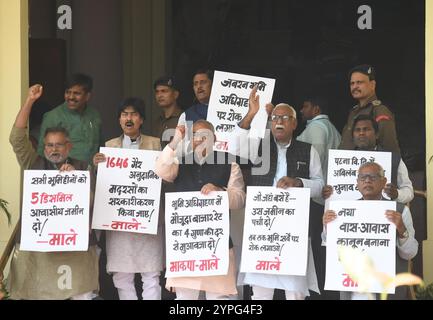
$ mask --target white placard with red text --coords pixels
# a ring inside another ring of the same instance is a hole
[[[92,227],[94,229],[149,234],[157,234],[161,188],[161,180],[155,173],[155,162],[161,151],[138,150],[118,148],[108,148],[102,147],[99,152],[105,154],[107,161],[98,165]]]
[[[310,200],[310,188],[298,188],[280,189],[273,187],[248,187],[245,214],[241,267],[241,272],[247,272],[286,275],[297,275],[302,276],[306,274],[307,265],[308,249],[309,210]]]
[[[74,171],[61,173],[55,170],[40,171],[36,170],[26,170],[24,176],[22,214],[21,238],[20,251],[48,252],[81,251],[88,251],[89,231],[90,175],[88,171]]]
[[[212,192],[208,195],[204,195],[199,192],[181,192],[177,193],[166,193],[165,217],[166,235],[166,264],[167,268],[166,277],[181,277],[186,276],[193,277],[201,276],[224,275],[228,273],[229,259],[229,204],[227,192]]]
[[[371,260],[376,271],[385,273],[391,277],[395,277],[396,265],[395,266],[396,242],[396,226],[386,219],[385,214],[386,210],[396,210],[396,202],[390,201],[342,201],[330,201],[329,206],[329,210],[335,211],[337,215],[337,219],[327,225],[326,254],[326,267],[325,290],[348,291],[356,292],[360,290],[357,285],[350,277],[339,260],[338,253],[338,246],[346,246],[354,248],[367,255]],[[378,293],[385,291],[380,283],[373,282],[367,292]],[[394,293],[394,288],[390,288],[388,293]],[[360,268],[361,266],[353,264],[353,268]]]

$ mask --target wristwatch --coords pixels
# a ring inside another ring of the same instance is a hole
[[[402,236],[399,238],[403,239],[407,239],[409,236],[408,230],[406,229]]]

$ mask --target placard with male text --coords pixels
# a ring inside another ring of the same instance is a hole
[[[243,239],[241,266],[241,272],[246,272],[301,276],[306,275],[308,251],[308,232],[309,222],[310,188],[297,188],[281,189],[273,187],[247,187],[247,195]]]
[[[166,277],[199,276],[224,275],[228,273],[229,259],[229,204],[227,192],[212,192],[208,195],[204,195],[199,192],[177,192],[173,193],[166,193],[165,214],[166,238]]]
[[[162,181],[155,172],[155,162],[161,151],[137,150],[118,148],[104,148],[99,149],[106,157],[106,162],[98,164],[98,169],[92,227],[94,229],[149,234],[157,234],[160,202],[161,186]]]
[[[90,191],[90,175],[88,171],[81,171],[61,172],[54,170],[24,170],[21,239],[20,250],[25,251],[48,252],[87,251],[88,247],[90,223],[89,219]]]
[[[396,226],[385,217],[386,210],[396,210],[396,202],[390,201],[369,201],[365,200],[351,201],[330,201],[329,206],[329,210],[334,210],[338,218],[327,225],[326,254],[326,269],[325,290],[348,291],[361,291],[357,283],[352,279],[341,263],[338,254],[338,246],[344,246],[349,247],[359,250],[359,254],[366,254],[372,262],[376,271],[384,273],[391,277],[395,277],[396,249]],[[367,292],[378,293],[385,291],[380,282],[372,282],[370,287]],[[387,293],[394,293],[396,288],[389,288]],[[353,265],[352,268],[362,268],[362,266],[357,265]]]

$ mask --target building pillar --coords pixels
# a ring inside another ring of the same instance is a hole
[[[102,127],[103,139],[107,140],[119,135],[120,131],[117,115],[117,108],[123,96],[123,77],[121,27],[121,8],[123,0],[59,0],[56,5],[70,5],[72,12],[72,30],[57,30],[57,37],[65,40],[67,44],[67,76],[73,73],[85,73],[93,78],[94,86],[91,99],[89,104],[94,107],[100,112],[103,123]]]
[[[425,116],[426,120],[426,164],[427,186],[427,240],[423,242],[423,274],[425,282],[428,284],[433,282],[433,188],[433,125],[431,121],[433,118],[433,43],[431,40],[433,37],[433,1],[425,1],[426,9],[426,34],[425,38],[426,54],[426,79],[425,83],[426,89],[426,112]]]
[[[161,111],[155,104],[153,88],[153,82],[160,76],[167,72],[166,57],[166,50],[168,38],[168,32],[166,28],[166,19],[169,5],[166,0],[122,0],[123,20],[123,46],[124,84],[124,91],[126,96],[138,96],[143,98],[146,104],[146,119],[143,126],[144,133],[150,134],[153,125],[158,121]]]
[[[0,198],[9,202],[9,209],[13,216],[13,221],[12,226],[8,226],[6,216],[0,211],[0,254],[2,254],[5,246],[14,228],[19,216],[20,210],[20,198],[21,172],[14,153],[9,143],[9,135],[16,116],[26,96],[28,87],[28,0],[0,0],[0,113],[0,146],[1,150],[0,165]]]

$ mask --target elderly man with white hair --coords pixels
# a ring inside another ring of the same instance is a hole
[[[247,185],[252,186],[272,186],[285,189],[293,187],[311,188],[311,197],[319,197],[324,184],[320,159],[318,153],[311,144],[298,141],[293,138],[293,133],[297,126],[296,112],[294,108],[287,104],[278,104],[271,113],[271,134],[268,130],[264,139],[256,139],[259,147],[255,147],[253,141],[249,141],[249,152],[250,158],[254,164],[252,169],[256,167],[269,168],[259,174],[253,170]],[[287,300],[302,300],[309,295],[309,290],[319,292],[311,245],[309,242],[307,271],[305,276],[277,275],[254,273],[241,273],[238,280],[239,284],[251,285],[253,290],[252,299],[261,300],[269,300],[273,298],[274,289],[284,289]],[[238,132],[240,136],[247,136],[251,123],[260,108],[259,99],[256,87],[251,93],[248,113],[239,124]]]

